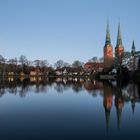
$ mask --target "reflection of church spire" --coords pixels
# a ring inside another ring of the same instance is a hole
[[[105,106],[105,111],[106,123],[106,129],[108,133],[110,122],[110,109],[111,111],[110,107],[108,110]]]
[[[117,116],[117,122],[118,128],[120,131],[121,124],[121,120],[122,112],[122,108],[117,108],[116,106]]]
[[[115,97],[115,103],[117,115],[117,122],[118,128],[120,131],[121,124],[122,110],[124,103],[124,102],[123,98],[121,94],[117,95]]]
[[[103,103],[105,111],[106,123],[106,129],[108,133],[110,121],[110,114],[112,106],[113,95],[112,94],[112,89],[107,83],[104,87],[104,94]]]
[[[134,115],[135,106],[136,98],[136,92],[137,94],[136,89],[136,85],[134,84],[132,85],[133,91],[133,92],[131,96],[131,103],[133,115]]]
[[[131,103],[133,115],[134,115],[135,105],[135,100],[133,100],[135,99],[131,100]]]

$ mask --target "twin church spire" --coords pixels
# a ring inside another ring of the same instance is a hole
[[[106,35],[106,36],[105,44],[108,45],[106,44],[111,44],[110,32],[109,21],[107,21]],[[119,21],[118,28],[117,41],[117,45],[116,46],[122,45],[122,39],[121,32],[120,23]]]
[[[109,25],[109,21],[107,21],[106,36],[105,44],[104,49],[104,67],[106,68],[110,68],[113,64],[113,48],[111,44],[110,29]],[[115,49],[115,57],[118,59],[116,59],[119,65],[120,64],[122,63],[122,58],[124,50],[122,43],[122,39],[121,32],[120,23],[119,21],[118,27],[117,42]]]

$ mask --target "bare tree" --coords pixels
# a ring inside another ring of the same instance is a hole
[[[34,60],[34,62],[33,62],[36,67],[39,67],[40,65],[41,60]]]
[[[72,67],[76,68],[81,67],[82,67],[84,63],[78,60],[77,60],[72,63]]]
[[[98,57],[94,56],[96,57],[93,57],[88,61],[93,62],[97,62],[98,61]]]
[[[40,67],[45,67],[49,65],[48,61],[46,60],[41,60],[40,63]]]
[[[16,72],[17,65],[18,61],[17,58],[12,58],[14,59],[10,59],[8,60],[9,68],[8,70],[15,72]]]
[[[100,59],[99,57],[99,62],[104,62],[104,58],[102,56]]]
[[[6,60],[1,54],[0,56],[0,69],[2,70],[0,70],[3,77],[4,79],[5,71],[6,64]]]
[[[27,64],[27,60],[26,56],[22,55],[19,57],[19,62],[23,68],[23,65],[26,65]]]
[[[66,62],[64,62],[64,67],[70,67],[72,65]]]
[[[18,58],[12,58],[14,59],[9,59],[8,63],[12,65],[17,65],[18,60],[16,59]]]
[[[5,63],[5,59],[1,54],[0,57],[0,64]]]
[[[33,61],[28,60],[27,63],[28,68],[29,67],[33,65]]]
[[[64,61],[63,60],[58,60],[54,65],[56,68],[60,68],[64,67]]]

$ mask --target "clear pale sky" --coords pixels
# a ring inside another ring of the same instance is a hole
[[[22,54],[26,56],[29,60],[40,59],[47,59],[49,63],[54,64],[57,60],[61,59],[67,62],[71,63],[75,60],[79,60],[85,62],[94,56],[103,57],[103,47],[105,43],[105,39],[107,19],[109,19],[110,24],[111,40],[114,48],[116,44],[117,34],[117,27],[120,18],[122,32],[123,44],[126,50],[130,50],[132,45],[132,40],[135,40],[136,49],[140,51],[140,0],[0,0],[0,54],[9,59],[10,58],[18,57]]]

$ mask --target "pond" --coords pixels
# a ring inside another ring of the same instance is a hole
[[[15,81],[11,80],[7,81],[1,81],[0,84],[0,139],[41,139],[90,139],[99,138],[110,139],[114,138],[118,139],[137,139],[140,135],[139,130],[140,132],[140,87],[136,84],[132,83],[122,84],[121,82],[111,81],[98,81],[87,79],[86,80],[80,79],[61,79],[59,78],[52,81],[52,80],[47,79],[43,81],[35,80],[30,79],[21,81]]]

